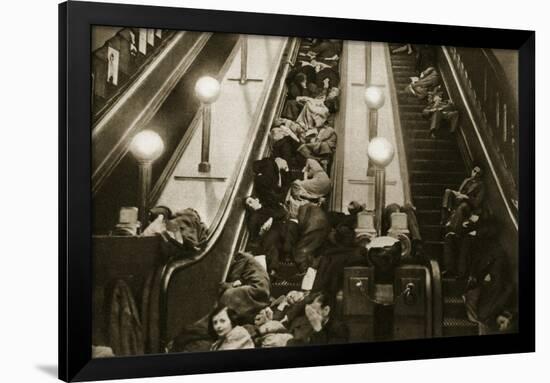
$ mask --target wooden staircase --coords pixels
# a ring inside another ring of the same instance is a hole
[[[443,229],[440,223],[442,198],[445,188],[457,189],[467,174],[455,137],[447,133],[442,133],[435,139],[430,137],[429,128],[429,120],[422,116],[422,112],[428,100],[421,100],[403,91],[410,82],[410,77],[419,76],[415,68],[415,55],[403,53],[390,54],[393,77],[397,94],[398,105],[409,172],[412,202],[415,207],[423,242],[423,251],[426,257],[441,262],[443,251]],[[477,325],[467,320],[466,312],[462,297],[465,288],[464,283],[453,278],[444,277],[442,282],[443,304],[443,336],[460,336],[477,334]],[[390,51],[401,44],[390,44]]]

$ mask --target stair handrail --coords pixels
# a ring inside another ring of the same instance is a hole
[[[216,244],[222,233],[229,214],[228,213],[236,199],[237,187],[243,180],[246,167],[243,161],[251,156],[255,140],[251,140],[249,145],[242,153],[239,160],[238,174],[234,177],[232,183],[229,187],[217,215],[214,219],[206,245],[203,250],[192,256],[184,258],[172,258],[162,268],[159,305],[160,315],[160,337],[161,344],[166,341],[167,301],[168,287],[174,274],[199,262],[206,257]],[[258,115],[258,119],[250,137],[256,137],[261,133],[263,138],[260,143],[257,157],[261,157],[268,145],[268,132],[275,116],[276,108],[272,108],[266,123],[261,123],[265,118],[265,114],[268,107],[267,102],[271,98],[267,96],[261,111]],[[280,70],[280,74],[274,77],[273,82],[277,77],[277,82],[270,85],[271,93],[274,89],[278,100],[284,92],[286,85],[285,81],[289,70],[290,62],[286,61]],[[288,39],[284,49],[281,60],[286,59],[291,55],[287,54],[296,50],[297,38]],[[245,211],[244,207],[239,217],[238,227],[242,228],[244,225]],[[243,239],[242,230],[238,230],[241,234],[236,237],[232,247],[234,249],[239,247],[237,243]],[[226,278],[230,262],[228,262],[222,281]],[[252,191],[253,184],[251,181],[248,192]]]
[[[478,119],[480,127],[485,133],[485,137],[496,150],[499,160],[504,166],[501,176],[505,178],[510,187],[508,189],[517,190],[518,180],[518,157],[517,153],[518,127],[517,94],[515,95],[509,80],[493,52],[489,49],[476,49],[456,47],[443,47],[445,57],[452,65],[463,89],[469,100]],[[517,202],[517,194],[512,197]]]
[[[460,96],[464,102],[464,106],[473,127],[473,129],[481,148],[489,169],[487,173],[491,174],[503,202],[506,208],[510,220],[517,232],[518,228],[518,215],[517,196],[516,192],[517,188],[514,180],[505,175],[517,175],[517,165],[515,160],[514,164],[516,171],[512,170],[504,173],[497,170],[497,165],[494,158],[491,154],[488,146],[485,140],[490,139],[491,135],[481,133],[489,131],[488,120],[480,110],[481,101],[475,92],[471,76],[466,74],[466,65],[460,58],[459,51],[454,47],[441,46],[441,50],[444,58],[447,62]],[[507,188],[503,183],[503,176],[508,182]],[[489,143],[497,145],[494,141]],[[446,80],[443,75],[443,80]]]

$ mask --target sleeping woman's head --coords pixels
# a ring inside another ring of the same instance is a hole
[[[233,310],[229,309],[225,306],[219,306],[210,314],[208,326],[208,331],[210,335],[214,338],[221,338],[227,335],[236,325],[236,314]]]

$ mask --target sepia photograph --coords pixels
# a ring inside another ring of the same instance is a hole
[[[93,25],[91,29],[91,80],[92,310],[92,358],[154,354],[216,352],[224,350],[297,347],[393,341],[434,338],[467,337],[518,333],[518,304],[519,134],[518,50],[393,42],[212,32]]]

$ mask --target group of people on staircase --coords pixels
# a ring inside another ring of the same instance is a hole
[[[470,176],[465,179],[457,190],[445,189],[442,202],[442,223],[444,230],[443,273],[448,277],[455,277],[466,283],[463,298],[466,305],[468,318],[478,324],[480,334],[501,331],[510,331],[513,326],[515,299],[513,279],[508,259],[498,241],[499,223],[490,210],[485,200],[486,189],[483,177],[483,168],[479,165],[474,165]]]
[[[426,105],[422,112],[423,116],[430,121],[430,137],[435,138],[441,133],[442,129],[446,130],[451,134],[455,132],[459,121],[459,113],[453,102],[446,96],[441,85],[441,77],[436,67],[437,54],[434,46],[423,44],[416,45],[406,44],[392,50],[393,53],[405,52],[410,55],[415,53],[416,63],[416,69],[418,76],[410,77],[411,83],[405,88],[405,92],[421,100],[426,100]]]

